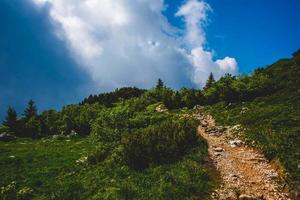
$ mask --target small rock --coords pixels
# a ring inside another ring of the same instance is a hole
[[[218,157],[218,156],[222,156],[222,153],[220,152],[215,152],[214,155]]]
[[[199,110],[199,111],[204,109],[204,106],[196,105],[192,108],[195,110]]]
[[[218,126],[217,125],[216,130],[222,132],[226,131],[227,128],[223,126]]]
[[[157,112],[165,112],[169,110],[164,106],[166,105],[162,104],[161,104],[159,105],[155,108],[156,113]]]
[[[243,145],[243,142],[242,141],[238,139],[234,139],[234,140],[229,141],[229,145],[230,143],[231,147],[235,147],[238,146],[238,147]]]
[[[250,161],[257,162],[263,162],[266,160],[262,158],[258,158],[254,157],[255,158],[251,158],[247,159]]]
[[[224,151],[221,147],[217,147],[213,149],[215,150],[213,151],[219,152],[223,152]]]
[[[231,174],[230,176],[232,180],[236,181],[237,179],[238,181],[239,176],[235,174]]]
[[[256,198],[249,195],[243,194],[242,194],[239,196],[239,200],[255,200]]]
[[[274,179],[278,178],[278,174],[275,172],[269,172],[271,173],[267,173],[267,176],[272,179]]]
[[[16,140],[16,137],[15,136],[8,133],[3,133],[1,134],[0,135],[0,141],[2,141],[7,142]]]
[[[73,129],[69,135],[69,137],[74,138],[72,137],[77,137],[79,134],[75,131]]]
[[[218,196],[219,195],[215,192],[214,191],[211,195],[212,198],[216,199]]]
[[[208,125],[209,124],[205,121],[204,121],[202,122],[201,123],[202,127],[207,127]]]

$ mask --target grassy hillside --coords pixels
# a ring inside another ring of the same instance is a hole
[[[166,112],[160,113],[155,111],[157,104],[150,104],[144,101],[150,98],[139,98],[118,104],[112,108],[102,108],[92,125],[90,136],[81,138],[69,138],[63,135],[35,140],[27,139],[19,139],[13,142],[0,142],[0,175],[1,193],[0,199],[29,199],[33,198],[40,199],[177,199],[207,199],[215,184],[210,171],[211,170],[207,165],[207,144],[196,132],[197,123],[190,119],[180,118],[177,113]]]
[[[220,102],[211,106],[207,109],[216,119],[218,123],[225,125],[230,125],[241,124],[245,129],[243,136],[250,144],[254,144],[263,150],[267,157],[277,163],[287,174],[287,182],[291,187],[299,185],[300,181],[300,78],[300,66],[296,56],[294,58],[281,60],[263,69],[259,69],[259,73],[268,77],[268,85],[271,86],[269,91],[264,95],[257,97],[250,101],[243,101],[230,103],[226,102]],[[254,75],[249,77],[250,82],[257,77]]]
[[[7,116],[0,129],[0,133],[4,132],[19,137],[15,142],[0,142],[0,180],[1,188],[0,199],[149,199],[206,199],[217,184],[211,169],[207,164],[207,142],[196,133],[197,123],[192,119],[183,118],[181,114],[196,105],[206,105],[208,111],[217,119],[218,123],[226,125],[241,124],[245,129],[243,136],[249,143],[257,146],[287,174],[286,181],[291,187],[299,185],[300,179],[300,50],[292,58],[281,60],[268,67],[256,69],[252,75],[236,77],[228,74],[216,82],[211,74],[206,86],[201,90],[183,88],[178,91],[167,88],[160,79],[155,88],[146,91],[135,88],[123,88],[107,94],[92,95],[79,104],[64,106],[61,111],[47,110],[39,114],[33,101],[30,101],[22,116],[18,117],[13,108],[8,109]]]
[[[44,140],[35,141],[29,140],[21,140],[0,145],[1,154],[0,158],[1,192],[1,199],[16,199],[16,193],[20,199],[30,199],[34,197],[37,199],[135,199],[174,199],[177,197],[195,199],[204,198],[212,188],[211,178],[203,164],[206,154],[205,149],[199,147],[187,154],[179,161],[175,163],[155,166],[149,168],[141,172],[130,169],[127,165],[122,162],[121,149],[117,148],[112,151],[112,155],[108,156],[104,161],[94,164],[93,161],[86,161],[86,157],[88,157],[100,147],[94,144],[87,138],[82,138],[78,139]]]

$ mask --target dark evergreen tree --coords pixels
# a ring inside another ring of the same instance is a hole
[[[299,49],[291,55],[293,55],[293,57],[295,57],[300,56],[300,49]]]
[[[205,86],[204,89],[205,90],[210,88],[214,85],[215,81],[213,74],[214,73],[210,73],[210,74],[207,81]]]
[[[41,132],[41,123],[39,117],[37,113],[37,109],[35,104],[33,100],[30,100],[28,103],[27,107],[24,111],[23,117],[24,115],[24,117],[22,121],[24,131],[25,132],[21,134],[26,137],[36,138],[40,136]]]
[[[34,116],[32,117],[27,121],[26,120],[25,127],[25,137],[27,137],[36,138],[41,137],[41,123],[39,119],[37,118],[39,117]]]
[[[17,114],[14,108],[10,107],[9,107],[7,111],[7,115],[3,123],[3,125],[7,127],[9,132],[10,133],[16,135],[17,125]]]
[[[159,78],[156,85],[156,89],[163,89],[164,88],[164,84],[162,80]]]
[[[173,95],[172,99],[173,101],[173,108],[178,109],[176,108],[181,108],[182,106],[182,102],[181,97],[178,91],[176,91]]]
[[[295,59],[296,64],[300,64],[300,49],[294,53],[293,52],[294,61]]]
[[[116,89],[115,91],[107,93],[102,93],[98,95],[91,95],[87,98],[86,98],[79,104],[81,105],[86,104],[90,104],[99,103],[104,105],[108,107],[112,107],[115,103],[125,100],[137,97],[139,97],[143,94],[144,94],[146,90],[142,89],[139,89],[135,87],[122,87],[124,88]]]
[[[29,119],[33,117],[37,117],[37,109],[35,104],[33,100],[30,100],[28,103],[27,108],[25,110],[23,116],[24,114],[25,120],[26,122],[30,120]]]
[[[55,134],[59,134],[59,113],[54,110],[46,110],[40,115],[41,127],[41,132],[42,136],[46,136]]]

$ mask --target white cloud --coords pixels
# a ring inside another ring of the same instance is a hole
[[[211,72],[214,74],[217,79],[226,73],[237,74],[237,63],[235,59],[230,57],[226,57],[223,59],[219,59],[214,61],[213,57],[213,53],[204,49],[205,42],[206,38],[203,28],[208,17],[208,13],[212,8],[204,1],[194,0],[190,0],[182,6],[176,14],[176,16],[183,16],[186,25],[185,32],[185,41],[188,45],[187,47],[190,51],[189,58],[191,63],[194,68],[192,80],[197,84],[203,86],[205,83],[207,78]]]
[[[207,19],[207,13],[210,9],[209,5],[203,1],[192,0],[187,1],[179,10],[175,15],[179,17],[183,17],[186,25],[184,37],[177,36],[177,28],[170,25],[162,13],[165,8],[164,0],[49,0],[33,0],[39,7],[46,3],[49,5],[49,14],[55,25],[57,34],[68,46],[74,57],[83,68],[88,71],[94,81],[103,89],[110,89],[126,85],[135,85],[143,87],[148,87],[153,85],[156,79],[160,77],[173,87],[179,87],[192,82],[198,84],[203,85],[210,72],[214,72],[218,76],[228,72],[236,72],[237,68],[237,64],[234,58],[227,57],[222,60],[213,61],[212,53],[204,50],[205,38],[203,26]]]
[[[185,4],[181,7],[175,15],[180,17],[184,17],[186,25],[186,33],[185,37],[186,41],[189,45],[193,47],[198,46],[203,46],[205,42],[205,34],[202,28],[201,28],[207,20],[207,13],[210,9],[209,5],[203,1],[194,0],[190,0]]]
[[[230,57],[226,57],[222,60],[217,60],[216,63],[222,71],[226,73],[226,72],[229,73],[233,74],[236,73],[237,65],[237,63],[235,59]]]

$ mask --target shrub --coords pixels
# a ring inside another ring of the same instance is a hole
[[[140,170],[144,169],[148,167],[152,164],[171,163],[181,158],[186,152],[194,147],[199,144],[200,138],[197,134],[196,129],[196,123],[190,120],[184,119],[169,119],[162,122],[158,125],[151,125],[145,128],[139,129],[132,133],[128,135],[128,137],[124,139],[123,143],[124,145],[124,154],[127,165],[135,169]]]
[[[16,181],[15,183],[14,181],[9,184],[9,185],[1,187],[0,194],[0,199],[5,200],[16,199],[17,197]]]
[[[102,146],[96,150],[88,156],[87,160],[89,164],[93,164],[93,165],[103,161],[109,156],[109,148],[106,147],[106,146]]]
[[[84,194],[86,190],[81,183],[77,182],[72,182],[68,183],[65,183],[68,185],[65,185],[56,191],[53,195],[52,199],[68,200],[72,199],[76,199],[80,200],[82,199],[86,199],[83,194]]]
[[[28,200],[33,199],[34,195],[33,196],[33,191],[32,189],[28,187],[26,187],[22,188],[22,189],[18,191],[17,195],[17,199],[20,200]]]
[[[7,133],[9,131],[8,127],[4,126],[5,125],[0,125],[0,134],[3,133]]]

